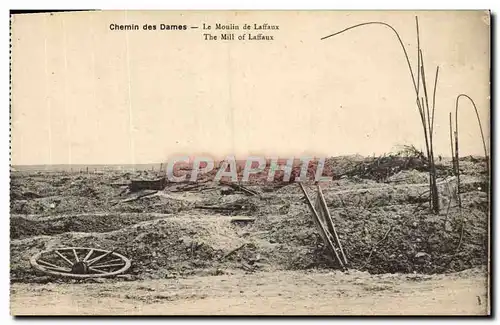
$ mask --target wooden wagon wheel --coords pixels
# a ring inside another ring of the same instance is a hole
[[[64,247],[40,252],[31,257],[30,264],[36,269],[47,274],[73,278],[86,278],[107,277],[117,275],[124,272],[129,269],[131,265],[131,261],[124,256],[113,251],[109,251],[100,249],[79,247]]]

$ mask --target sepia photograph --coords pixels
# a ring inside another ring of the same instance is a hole
[[[491,316],[491,166],[490,152],[491,14],[488,10],[352,11],[314,10],[89,10],[85,11],[11,12],[10,19],[10,285],[10,312],[12,316],[216,316],[220,315],[243,316]]]

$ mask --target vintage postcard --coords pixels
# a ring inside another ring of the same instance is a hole
[[[490,315],[490,11],[152,11],[19,12],[11,15],[10,299],[12,315],[403,315]]]

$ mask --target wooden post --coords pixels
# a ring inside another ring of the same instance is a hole
[[[305,196],[310,209],[313,215],[313,220],[315,223],[325,244],[327,245],[334,254],[342,269],[345,270],[346,268],[342,260],[339,256],[337,251],[328,234],[328,233],[320,219],[318,213],[305,189],[302,184],[302,183],[298,182],[300,187]]]
[[[340,241],[334,225],[333,220],[329,211],[320,186],[319,184],[317,185],[318,189],[318,203],[324,212],[325,218],[328,228],[328,229],[331,233],[332,234],[336,244],[340,251],[343,259],[344,264],[348,265],[347,264],[347,259]]]

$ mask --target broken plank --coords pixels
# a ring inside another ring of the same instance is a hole
[[[246,217],[240,216],[242,217],[235,217],[231,218],[231,222],[254,222],[256,218]]]
[[[134,197],[125,199],[119,202],[123,203],[135,201],[143,198],[151,196],[157,194],[158,191],[153,191],[155,192],[150,192],[138,195]]]
[[[222,186],[223,185],[229,186],[236,190],[239,190],[253,196],[256,196],[260,194],[255,191],[251,190],[243,186],[238,184],[232,183],[221,182]]]

